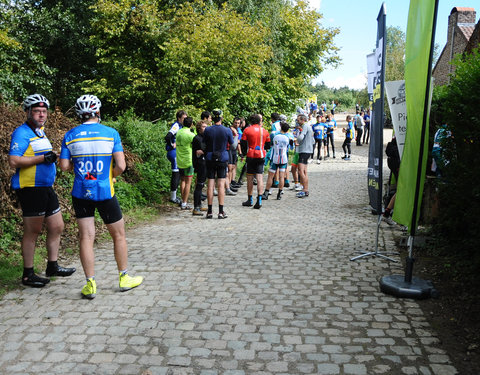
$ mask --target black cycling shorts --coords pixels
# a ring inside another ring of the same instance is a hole
[[[308,164],[308,160],[311,155],[310,153],[299,153],[299,158],[298,163],[301,164]]]
[[[227,167],[227,163],[225,162],[209,161],[206,162],[207,178],[210,179],[215,179],[216,177],[220,179],[225,178],[226,178]]]
[[[229,165],[233,165],[237,164],[238,159],[237,150],[235,149],[230,149],[229,152],[229,159],[228,163]]]
[[[246,170],[247,175],[263,174],[264,170],[265,163],[265,159],[263,158],[248,158],[248,156],[246,160],[247,168],[247,172]]]
[[[52,187],[28,187],[15,190],[22,209],[23,217],[37,217],[41,216],[48,217],[60,211],[60,208],[58,198]]]
[[[122,219],[123,215],[116,196],[110,199],[102,201],[96,201],[80,199],[72,196],[72,201],[73,207],[75,211],[76,217],[78,219],[90,217],[94,217],[95,209],[97,209],[102,219],[105,224],[112,224]]]

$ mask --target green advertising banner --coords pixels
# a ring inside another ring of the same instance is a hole
[[[407,226],[409,233],[414,233],[419,217],[424,185],[428,152],[428,128],[430,100],[431,50],[433,46],[434,27],[436,7],[436,0],[411,0],[409,10],[406,41],[405,72],[405,81],[407,116],[407,127],[404,151],[401,161],[393,218],[396,222]]]

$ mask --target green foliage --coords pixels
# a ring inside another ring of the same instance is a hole
[[[404,58],[405,58],[406,36],[400,27],[388,26],[387,29],[385,67],[385,80],[387,81],[404,80],[405,63]]]
[[[356,90],[345,87],[337,89],[327,87],[323,82],[314,86],[310,86],[309,90],[312,94],[316,94],[318,103],[326,102],[330,110],[332,101],[334,101],[337,105],[337,111],[354,111],[356,103],[367,108],[368,106],[368,96],[366,90]]]
[[[205,109],[222,108],[227,122],[235,115],[246,115],[253,111],[268,113],[274,110],[288,111],[294,108],[293,99],[304,96],[306,82],[323,70],[324,65],[337,63],[333,38],[339,30],[321,28],[321,15],[308,9],[306,3],[275,0],[260,2],[181,1],[174,4],[152,0],[136,1],[134,8],[128,0],[114,2],[99,0],[93,5],[92,42],[96,45],[99,64],[99,75],[85,82],[85,88],[106,98],[107,111],[114,112],[123,108],[134,108],[136,113],[146,118],[171,118],[177,108],[191,108],[193,113]]]
[[[94,0],[87,0],[79,2],[68,0],[45,0],[41,1],[27,0],[3,1],[0,19],[0,82],[1,92],[6,101],[19,102],[27,95],[34,92],[40,92],[48,97],[51,103],[62,106],[65,110],[72,106],[74,99],[80,95],[80,83],[94,75],[95,65],[94,46],[89,43],[89,14],[88,7]]]
[[[448,253],[453,251],[461,258],[467,260],[469,268],[478,270],[480,266],[480,254],[478,250],[478,229],[480,225],[480,175],[479,170],[480,162],[478,129],[480,128],[480,116],[478,110],[478,103],[480,103],[480,92],[477,87],[480,80],[480,54],[478,49],[463,59],[461,55],[453,62],[456,66],[455,74],[449,85],[436,91],[432,107],[436,110],[433,121],[438,124],[447,124],[453,136],[447,138],[443,144],[444,154],[449,163],[445,168],[444,177],[439,184],[439,218],[435,231],[442,246]]]
[[[127,163],[128,167],[126,172],[123,176],[124,182],[120,179],[115,186],[120,200],[123,200],[127,207],[134,207],[133,203],[136,199],[137,205],[161,201],[161,194],[169,191],[170,173],[170,164],[166,157],[164,138],[168,130],[167,123],[161,122],[154,123],[138,120],[133,117],[132,113],[128,113],[115,121],[106,124],[115,128],[119,131],[123,143],[126,149],[132,153],[138,155],[139,159]],[[121,194],[125,194],[124,198]]]
[[[54,71],[45,62],[45,57],[31,43],[31,41],[25,44],[20,31],[18,19],[19,13],[11,2],[2,1],[0,4],[0,99],[6,102],[10,102],[21,101],[28,94],[32,92],[37,92],[38,88],[42,88],[42,93],[48,93],[52,86],[51,82],[49,78]]]
[[[18,217],[11,215],[9,218],[0,218],[0,257],[3,256],[9,257],[18,252],[19,247],[18,244],[21,239],[20,234],[19,236],[18,228],[20,221]]]

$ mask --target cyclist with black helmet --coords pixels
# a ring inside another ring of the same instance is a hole
[[[95,236],[94,214],[97,209],[107,228],[113,240],[115,257],[119,274],[119,285],[121,291],[129,290],[141,284],[143,280],[142,276],[130,277],[127,272],[128,262],[128,253],[123,216],[114,191],[114,178],[122,173],[126,167],[125,157],[119,134],[115,129],[100,124],[100,114],[101,102],[95,95],[84,95],[76,100],[75,110],[83,123],[67,132],[63,140],[60,158],[60,168],[65,171],[73,168],[75,175],[72,193],[72,201],[76,216],[80,235],[80,258],[87,281],[81,292],[84,298],[93,299],[96,295],[96,285],[94,267],[94,252],[93,248]]]
[[[33,267],[35,247],[37,239],[42,230],[43,223],[45,223],[47,232],[46,244],[48,255],[48,262],[46,272],[46,277],[59,276],[69,276],[75,272],[75,268],[65,268],[58,265],[57,261],[61,235],[64,225],[57,196],[52,187],[56,176],[56,166],[57,154],[52,150],[52,146],[45,133],[44,128],[48,115],[49,101],[43,96],[39,94],[32,94],[25,99],[23,106],[28,120],[12,132],[9,156],[9,165],[17,170],[11,180],[12,187],[16,193],[22,209],[24,232],[21,244],[24,267],[22,284],[33,287],[43,287],[50,282],[50,279],[36,275]]]

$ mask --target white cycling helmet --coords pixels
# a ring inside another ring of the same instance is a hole
[[[78,116],[81,117],[85,115],[96,115],[99,111],[101,107],[101,102],[96,96],[92,95],[83,95],[77,99],[75,106],[75,110]]]
[[[49,105],[49,101],[43,96],[39,94],[34,94],[30,95],[24,100],[23,105],[23,109],[26,111],[31,108],[34,107],[45,107],[48,109]]]

